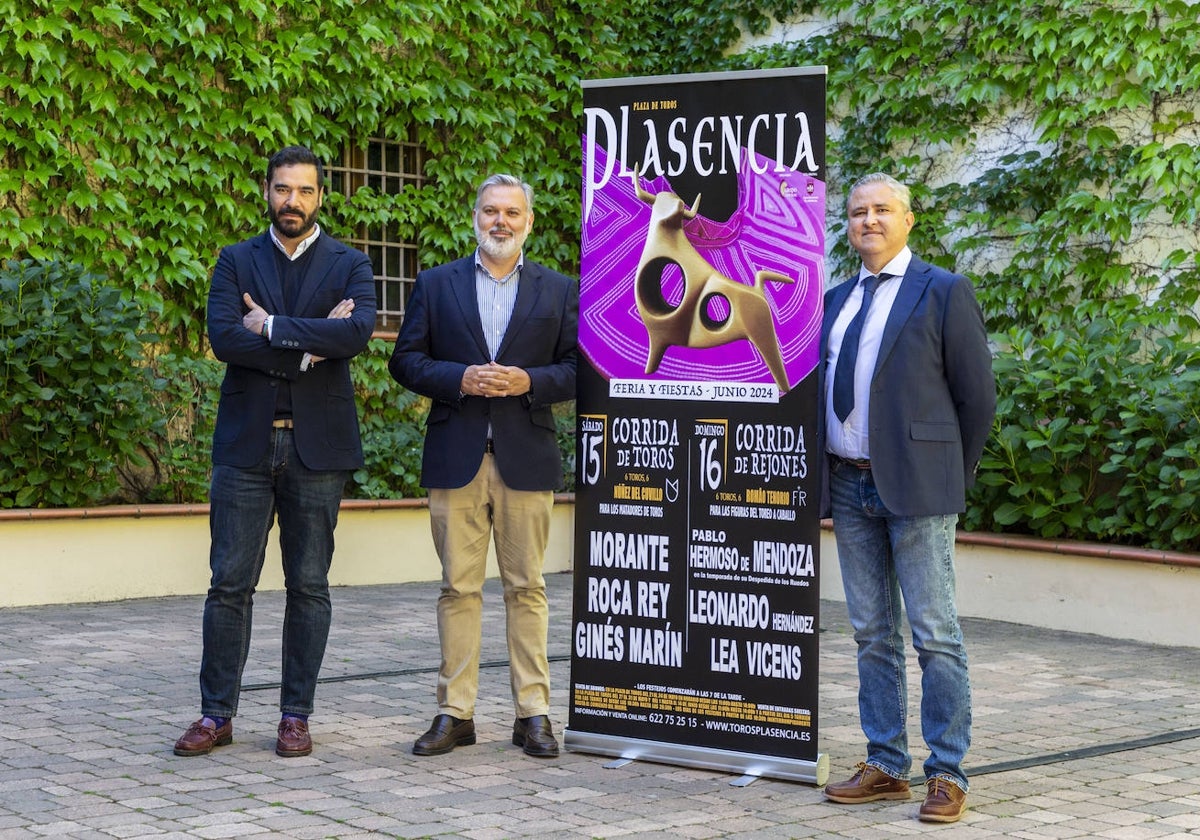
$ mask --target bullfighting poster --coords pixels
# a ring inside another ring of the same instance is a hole
[[[577,410],[576,517],[570,697],[566,747],[586,752],[824,784],[828,762],[817,746],[819,567],[818,357],[825,268],[825,67],[584,81],[581,279]]]

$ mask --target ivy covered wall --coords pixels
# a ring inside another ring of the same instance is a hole
[[[0,0],[0,96],[0,256],[66,261],[107,278],[138,304],[159,343],[146,349],[164,387],[149,399],[170,422],[140,443],[161,466],[133,483],[147,500],[193,500],[204,484],[206,375],[193,370],[205,352],[203,304],[216,251],[263,228],[260,182],[265,155],[288,142],[304,142],[329,158],[349,140],[414,134],[428,151],[425,186],[388,197],[361,191],[348,201],[331,196],[323,218],[333,233],[387,217],[420,246],[425,266],[470,249],[469,206],[475,182],[497,168],[527,174],[539,187],[532,254],[567,273],[578,273],[580,79],[816,64],[829,66],[830,195],[841,196],[853,176],[886,168],[914,186],[918,219],[912,245],[923,256],[974,277],[996,342],[1002,406],[966,525],[972,527],[1200,550],[1200,410],[1196,311],[1200,230],[1200,48],[1195,5],[1179,0],[1065,0],[1036,10],[1017,0],[826,2],[592,0],[511,3],[348,0],[259,2]],[[357,492],[374,496],[410,492],[415,436],[374,441],[382,459],[356,479]],[[380,367],[363,363],[356,374],[380,436],[420,414],[396,398]],[[836,199],[830,213],[831,278],[850,270]],[[4,393],[0,409],[0,441],[18,402],[33,415],[37,398]],[[112,499],[131,492],[129,483],[97,488],[93,499]]]
[[[997,348],[998,416],[965,521],[969,527],[1200,550],[1200,353],[1197,301],[1200,291],[1200,43],[1196,3],[1183,0],[1066,0],[1032,7],[1018,0],[937,0],[921,3],[828,0],[799,3],[787,23],[733,60],[739,66],[826,64],[829,68],[832,194],[841,194],[856,175],[875,169],[890,171],[913,186],[918,221],[910,241],[927,258],[973,277]],[[851,265],[844,242],[844,220],[829,213],[835,271],[846,274]]]

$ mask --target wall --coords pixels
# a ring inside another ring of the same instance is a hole
[[[957,592],[960,615],[1159,644],[1200,647],[1194,607],[1200,600],[1200,555],[1115,548],[1097,544],[1064,543],[1028,538],[960,532],[956,549]],[[844,600],[832,532],[823,531],[821,596],[833,600]]]
[[[0,555],[0,607],[82,602],[94,602],[173,595],[198,595],[207,592],[209,536],[206,505],[172,505],[140,508],[102,508],[86,511],[27,511],[23,519],[10,511],[0,512]],[[391,502],[344,501],[336,534],[336,549],[329,580],[336,586],[440,580],[440,568],[430,537],[428,508],[423,499]],[[546,572],[569,571],[573,557],[573,503],[562,497],[554,507]],[[273,532],[259,588],[266,591],[283,588],[279,549]],[[493,550],[489,552],[489,576],[498,574]]]
[[[962,615],[1161,644],[1200,647],[1193,608],[1200,602],[1200,556],[990,535],[962,533],[957,552],[959,608]],[[98,509],[90,511],[0,511],[0,607],[103,601],[175,595],[202,595],[207,589],[209,536],[206,505]],[[389,502],[345,502],[339,523],[331,583],[340,586],[440,580],[440,568],[430,541],[427,506],[420,499]],[[546,572],[569,572],[574,566],[574,498],[560,495],[555,506]],[[820,590],[822,599],[844,601],[832,531],[822,529]],[[278,546],[270,546],[260,589],[282,588]],[[493,556],[489,559],[489,575],[497,574]]]

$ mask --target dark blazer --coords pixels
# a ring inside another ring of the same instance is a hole
[[[312,470],[349,470],[364,465],[349,360],[365,348],[374,329],[376,306],[373,272],[367,255],[322,233],[312,247],[311,261],[292,313],[286,314],[282,287],[276,269],[275,245],[266,233],[221,250],[208,295],[207,326],[213,353],[228,366],[221,388],[213,445],[213,463],[246,468],[259,462],[268,449],[278,387],[284,381],[290,382],[295,441],[301,461]],[[246,292],[273,317],[270,342],[244,328],[241,321],[247,310],[241,295]],[[343,298],[354,298],[355,307],[350,319],[328,319],[328,312]],[[303,353],[311,352],[325,359],[301,373]]]
[[[868,436],[873,478],[883,503],[897,516],[957,514],[965,509],[965,491],[971,484],[992,425],[996,402],[995,382],[983,317],[968,279],[913,258],[902,281],[884,330],[877,365],[871,381]],[[828,333],[857,280],[856,276],[825,293],[821,359],[827,358]]]
[[[432,399],[425,438],[421,484],[428,488],[455,488],[467,485],[475,477],[484,456],[489,423],[493,431],[495,462],[507,487],[519,490],[555,490],[561,485],[563,474],[551,404],[574,398],[577,355],[578,284],[570,278],[525,259],[514,309],[496,358],[499,364],[524,368],[532,380],[531,392],[520,397],[487,398],[461,395],[460,387],[466,367],[490,361],[477,304],[474,255],[419,272],[388,367],[393,377],[406,388]]]

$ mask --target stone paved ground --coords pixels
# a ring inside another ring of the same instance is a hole
[[[989,837],[1142,839],[1200,837],[1200,648],[1159,647],[990,621],[966,620],[975,696],[975,742],[968,765],[972,773],[971,810],[957,826],[929,826],[914,819],[918,800],[847,807],[825,802],[816,787],[764,778],[739,788],[727,774],[639,762],[609,770],[603,757],[571,752],[551,761],[530,759],[509,743],[511,717],[498,585],[489,581],[484,658],[477,745],[435,758],[412,757],[409,746],[431,718],[436,658],[435,583],[336,589],[334,625],[312,724],[316,751],[308,758],[280,759],[273,754],[282,594],[266,592],[258,597],[254,642],[233,744],[203,758],[177,758],[170,746],[196,714],[201,597],[0,610],[0,838],[454,837],[469,838],[892,838],[938,831],[966,840]],[[823,601],[819,747],[830,757],[831,777],[840,780],[864,756],[856,715],[853,649],[842,604]],[[554,722],[559,733],[566,716],[571,575],[551,575]]]

